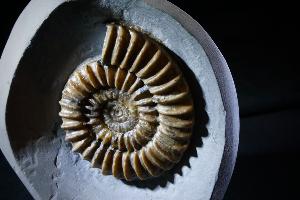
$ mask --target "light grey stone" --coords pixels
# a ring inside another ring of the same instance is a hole
[[[223,57],[213,42],[199,24],[178,8],[166,1],[150,0],[132,0],[74,1],[54,0],[50,1],[32,0],[24,10],[15,24],[0,60],[0,147],[12,167],[35,199],[131,199],[190,199],[221,199],[225,192],[231,176],[235,161],[237,149],[239,125],[237,100],[234,86],[230,72]],[[207,131],[207,136],[203,135],[200,125],[196,127],[193,138],[204,144],[197,143],[193,148],[194,153],[185,155],[187,161],[168,174],[157,179],[144,182],[128,183],[118,180],[111,176],[102,176],[97,169],[91,168],[89,162],[81,159],[79,155],[70,151],[70,145],[63,140],[63,131],[59,128],[60,122],[58,115],[59,107],[58,102],[63,87],[69,75],[77,66],[92,59],[98,59],[100,55],[105,32],[105,21],[120,20],[131,25],[135,25],[150,33],[181,58],[189,69],[185,69],[187,76],[195,81],[189,79],[193,89],[196,104],[205,102],[204,113],[208,117],[208,122],[204,124]]]

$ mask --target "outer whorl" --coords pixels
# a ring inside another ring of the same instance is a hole
[[[63,122],[62,127],[66,132],[65,140],[72,143],[74,151],[79,152],[83,158],[90,161],[93,167],[99,167],[104,175],[112,174],[117,178],[132,180],[137,178],[142,180],[160,175],[165,171],[171,169],[181,158],[188,145],[192,133],[193,121],[193,103],[188,86],[176,62],[163,46],[146,35],[135,30],[122,25],[108,24],[102,51],[102,61],[94,62],[88,64],[75,70],[68,80],[62,93],[60,117],[61,115]]]

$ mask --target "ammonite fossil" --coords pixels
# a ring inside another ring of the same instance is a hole
[[[193,121],[193,103],[188,86],[176,61],[160,43],[141,32],[123,25],[109,24],[107,30],[103,46],[101,61],[94,61],[75,70],[67,82],[62,94],[60,115],[63,121],[62,127],[66,132],[66,140],[72,142],[73,150],[79,152],[83,158],[90,161],[93,167],[97,167],[101,169],[103,175],[111,174],[117,178],[129,180],[139,179],[143,180],[151,177],[155,177],[172,168],[181,158],[188,145],[192,133]]]

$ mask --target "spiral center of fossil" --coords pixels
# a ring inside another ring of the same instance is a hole
[[[133,129],[136,125],[138,120],[137,111],[130,101],[129,95],[126,93],[120,93],[117,99],[115,100],[106,102],[103,107],[103,116],[105,124],[107,125],[109,129],[115,132],[122,133],[128,132],[129,131]]]

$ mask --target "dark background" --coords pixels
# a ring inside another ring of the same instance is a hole
[[[300,169],[299,159],[300,151],[300,132],[298,126],[300,122],[300,104],[299,45],[299,12],[298,7],[287,1],[274,2],[248,1],[231,2],[219,1],[180,1],[171,0],[171,2],[183,9],[201,24],[210,35],[220,49],[227,61],[233,76],[236,86],[239,100],[241,124],[239,152],[235,169],[232,179],[225,197],[226,200],[263,199],[300,199],[299,191]],[[25,200],[32,198],[8,164],[0,151],[0,199]],[[10,32],[18,16],[29,1],[25,0],[11,0],[9,5],[1,4],[0,21],[0,51],[1,55]]]

